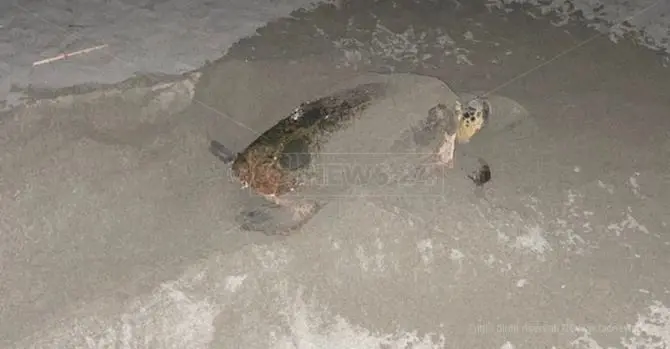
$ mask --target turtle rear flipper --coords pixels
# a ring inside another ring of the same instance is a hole
[[[212,140],[210,143],[209,150],[212,154],[218,158],[226,164],[230,163],[235,160],[236,155],[222,144],[218,141]]]
[[[236,221],[242,230],[262,232],[266,235],[289,235],[293,232],[299,229],[313,217],[323,206],[315,202],[291,202],[291,204],[276,204],[269,202],[241,211],[236,218]]]

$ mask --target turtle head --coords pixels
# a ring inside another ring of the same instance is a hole
[[[468,102],[465,108],[464,113],[472,119],[472,121],[477,120],[481,120],[481,123],[484,124],[488,123],[491,112],[491,107],[489,101],[485,97],[481,96],[477,96]]]

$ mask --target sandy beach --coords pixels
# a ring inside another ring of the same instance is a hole
[[[326,5],[271,22],[227,50],[226,56],[188,73],[138,76],[116,84],[44,90],[31,102],[0,115],[0,229],[0,345],[9,348],[401,348],[663,348],[670,345],[670,227],[670,121],[669,74],[666,56],[625,39],[615,43],[575,18],[558,27],[554,17],[534,15],[529,6],[506,11],[482,3],[409,1],[356,2],[338,8]],[[304,101],[317,98],[333,87],[368,72],[413,74],[438,79],[463,99],[482,93],[497,101],[489,125],[456,151],[457,162],[441,195],[378,195],[362,186],[360,194],[336,198],[291,237],[270,236],[240,229],[234,219],[251,198],[231,178],[229,168],[206,151],[210,139],[218,139],[237,152]],[[482,157],[492,168],[492,180],[479,193],[466,176]]]

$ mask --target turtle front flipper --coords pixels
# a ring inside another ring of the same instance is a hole
[[[432,118],[433,115],[442,122],[444,134],[438,150],[437,149],[438,163],[449,168],[454,168],[454,158],[456,139],[459,128],[460,117],[462,113],[462,108],[460,102],[456,101],[454,105],[450,108],[443,104],[439,104],[429,110],[429,114]]]

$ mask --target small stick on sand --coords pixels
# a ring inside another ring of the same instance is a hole
[[[64,53],[60,55],[50,58],[38,61],[33,63],[33,67],[36,66],[67,58],[73,56],[91,52],[91,51],[98,50],[104,48],[108,46],[107,44],[103,44],[105,45],[101,45],[81,50],[69,53]]]

